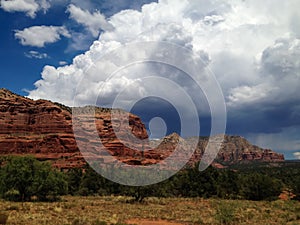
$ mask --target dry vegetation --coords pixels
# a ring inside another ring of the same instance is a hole
[[[212,199],[206,200],[197,198],[193,199],[173,198],[147,198],[144,203],[132,203],[130,198],[124,197],[69,197],[63,197],[61,202],[48,203],[32,202],[20,203],[0,201],[0,223],[5,224],[5,219],[7,218],[6,224],[13,224],[17,225],[26,224],[40,225],[47,224],[69,224],[73,225],[90,224],[98,225],[113,224],[166,224],[251,224],[288,224],[293,225],[300,224],[300,202],[294,201],[284,201],[280,200],[272,202],[256,202],[241,200],[224,200]],[[158,221],[152,223],[149,221]]]

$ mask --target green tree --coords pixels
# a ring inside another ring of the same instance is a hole
[[[239,191],[237,182],[238,182],[238,173],[231,170],[225,169],[219,171],[219,175],[216,182],[217,196],[221,198],[229,199],[233,199],[237,197]]]
[[[62,173],[52,169],[50,164],[38,162],[35,169],[36,170],[33,183],[32,184],[32,192],[36,195],[38,199],[43,201],[50,200],[57,200],[57,198],[61,195],[67,194],[68,186],[68,184],[65,175]]]
[[[83,174],[79,188],[78,194],[81,195],[93,195],[98,194],[102,195],[109,194],[111,193],[108,193],[109,189],[109,186],[105,184],[108,182],[92,168],[88,166]]]
[[[207,168],[205,171],[200,172],[197,165],[196,167],[186,169],[180,172],[173,178],[170,180],[175,183],[169,186],[175,188],[174,192],[177,196],[188,197],[202,197],[206,198],[217,195],[216,188],[216,180],[218,176],[219,171],[212,167]]]
[[[300,200],[300,176],[299,174],[293,178],[293,182],[294,181],[292,185],[291,186],[292,189],[294,194],[296,195],[295,199],[298,200]]]
[[[74,195],[78,193],[82,180],[83,176],[83,170],[80,168],[74,168],[67,172],[68,188],[69,194]]]
[[[247,174],[241,174],[242,176],[240,179],[240,187],[241,195],[244,199],[258,201],[263,200],[270,200],[277,199],[281,192],[283,187],[281,181],[275,178],[270,177],[270,176],[254,172],[253,173]]]
[[[129,196],[133,197],[135,202],[139,202],[139,203],[143,202],[146,197],[154,196],[158,196],[155,193],[155,185],[148,185],[150,186],[135,187],[123,186],[123,190],[125,187],[125,189],[124,193],[128,196]]]
[[[50,164],[44,162],[40,162],[32,157],[27,156],[25,157],[12,157],[7,160],[4,165],[1,169],[0,174],[0,178],[2,182],[0,184],[0,192],[3,197],[10,200],[23,201],[29,201],[33,196],[37,196],[38,200],[43,200],[56,199],[60,195],[67,193],[67,183],[63,174],[51,168]]]

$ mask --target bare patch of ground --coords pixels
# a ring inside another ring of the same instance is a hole
[[[162,220],[155,221],[147,220],[132,219],[130,220],[129,220],[125,223],[131,224],[148,225],[183,225],[182,223],[178,223]]]

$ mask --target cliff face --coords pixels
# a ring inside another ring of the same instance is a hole
[[[35,101],[15,94],[5,89],[0,89],[0,155],[19,155],[30,154],[42,160],[52,160],[55,166],[61,168],[81,167],[86,163],[79,151],[74,135],[72,125],[72,116],[70,108],[44,100]],[[102,142],[113,155],[132,155],[132,150],[121,143],[115,136],[110,120],[110,110],[98,108],[95,113],[95,123]],[[143,139],[147,138],[147,132],[142,122],[137,116],[130,114],[129,121],[132,133],[137,137]],[[85,136],[88,136],[89,130],[86,128],[77,141],[80,142],[86,142]],[[88,115],[84,115],[81,122],[85,122],[89,127],[91,123]],[[81,109],[85,112],[87,107]]]
[[[238,163],[259,162],[280,162],[284,161],[284,155],[275,152],[269,149],[264,149],[257,146],[253,145],[244,138],[240,136],[233,136],[225,135],[224,140],[221,147],[215,160],[216,166],[219,162],[220,164],[229,165]],[[204,138],[200,138],[194,157],[196,161],[200,159],[206,147],[208,142],[208,138]]]
[[[77,152],[76,143],[73,137],[72,124],[71,116],[69,112],[50,102],[44,100],[34,101],[14,94],[6,90],[2,89],[0,91],[0,144],[1,154],[19,154],[23,153],[38,154],[65,153],[72,153]]]
[[[235,162],[246,161],[258,161],[273,162],[277,162],[284,161],[284,156],[281,154],[276,153],[269,149],[263,149],[248,142],[245,138],[238,136],[226,136],[222,147],[218,155],[218,160],[222,162],[235,163]]]
[[[192,138],[184,140],[175,133],[159,141],[154,141],[148,142],[148,137],[146,129],[139,117],[129,113],[129,120],[127,113],[121,110],[113,110],[119,115],[117,119],[129,122],[129,128],[134,137],[143,140],[143,144],[138,144],[130,143],[131,139],[126,138],[128,135],[128,128],[120,127],[117,137],[112,126],[111,119],[111,110],[98,108],[94,113],[90,113],[90,107],[76,108],[81,114],[78,118],[84,129],[79,134],[79,138],[75,141],[72,125],[72,119],[71,108],[44,100],[35,101],[21,96],[16,95],[5,89],[0,89],[0,155],[21,154],[31,154],[42,160],[52,160],[55,167],[62,168],[81,167],[86,164],[77,146],[77,142],[81,146],[91,146],[91,144],[97,144],[100,140],[92,140],[88,138],[92,132],[91,126],[95,123],[97,132],[103,144],[115,158],[131,165],[147,165],[156,163],[168,157],[175,149],[180,139],[182,151],[188,151],[191,147],[191,142],[198,141]],[[243,138],[236,136],[226,136],[224,142],[215,162],[231,164],[240,162],[263,161],[284,161],[283,155],[251,145],[248,141]],[[207,142],[207,138],[200,138],[195,152],[189,163],[194,164],[201,159]],[[178,154],[179,162],[183,157]],[[95,155],[91,154],[91,158],[97,155],[97,151]]]

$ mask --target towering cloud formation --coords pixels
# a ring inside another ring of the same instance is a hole
[[[71,105],[73,104],[74,93],[78,94],[77,98],[82,100],[80,104],[91,104],[89,100],[97,96],[99,88],[105,81],[107,77],[97,74],[95,69],[86,70],[102,56],[108,52],[127,43],[142,41],[167,41],[190,49],[200,55],[202,59],[215,74],[223,90],[229,110],[229,129],[239,123],[247,127],[248,131],[257,133],[266,132],[280,132],[291,125],[300,127],[299,110],[300,96],[299,92],[300,80],[300,36],[299,25],[300,17],[297,11],[300,5],[300,0],[291,0],[287,1],[271,0],[261,1],[255,0],[233,1],[221,0],[208,1],[204,0],[161,0],[157,3],[145,4],[140,11],[132,10],[122,11],[106,19],[99,13],[94,14],[99,17],[98,22],[88,22],[83,19],[83,14],[92,15],[71,5],[69,8],[70,16],[88,28],[95,34],[99,31],[104,30],[86,53],[75,57],[71,65],[57,68],[46,66],[42,73],[42,79],[36,83],[36,89],[29,93],[29,98],[45,98]],[[105,93],[108,103],[111,97],[122,87],[130,84],[136,86],[136,93],[145,92],[153,87],[139,82],[139,72],[151,74],[159,72],[154,66],[142,65],[117,77],[106,86]],[[189,84],[189,80],[184,78],[172,68],[165,67],[163,77],[173,76],[194,95],[198,94]],[[271,118],[282,114],[282,104],[292,120],[282,120],[275,122]],[[114,62],[106,62],[106,64],[96,65],[107,68],[113,67]],[[75,91],[83,76],[86,78],[79,89]],[[263,129],[253,125],[254,121],[264,125]],[[126,92],[127,101],[131,99],[131,92]],[[256,114],[255,120],[251,117]],[[231,132],[237,131],[232,128]],[[248,112],[246,116],[244,110]]]

